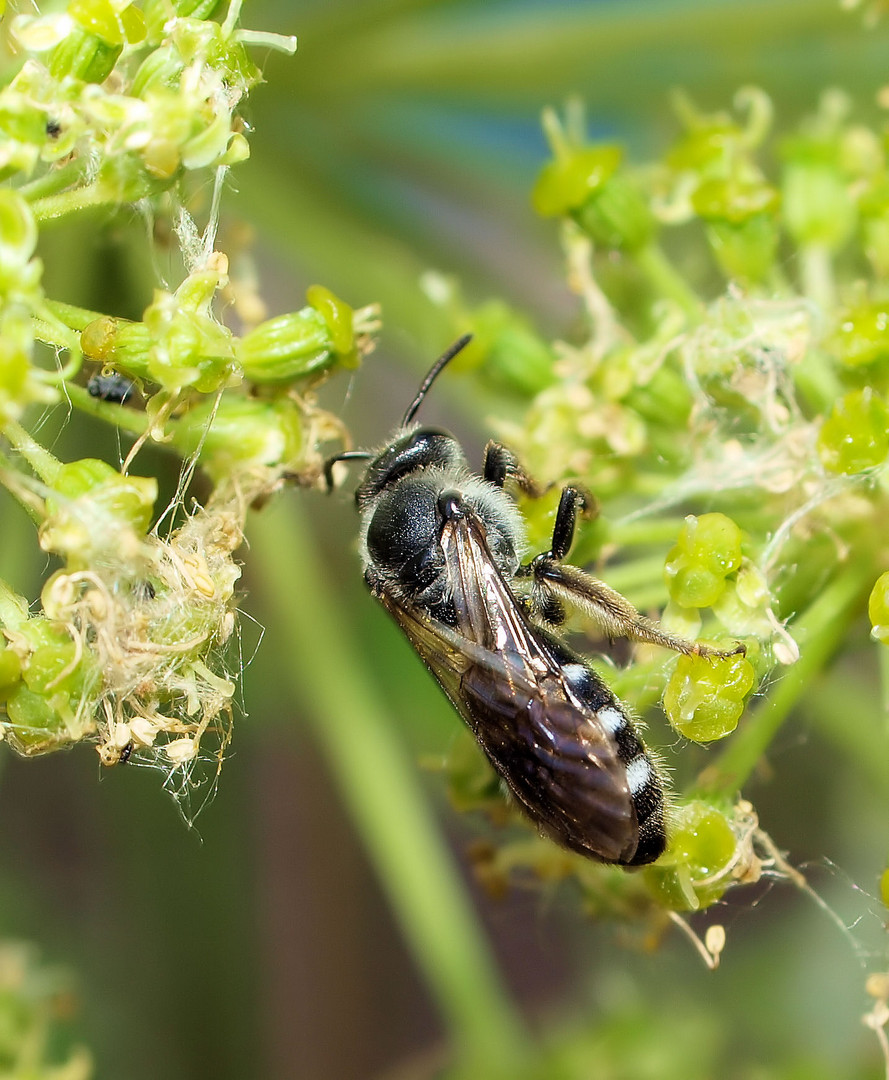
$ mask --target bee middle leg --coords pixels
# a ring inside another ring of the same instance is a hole
[[[725,652],[665,632],[655,623],[641,615],[626,598],[603,582],[575,566],[563,562],[570,549],[574,534],[578,512],[585,508],[587,496],[579,489],[567,487],[563,490],[556,516],[550,550],[537,556],[519,569],[517,576],[532,578],[531,608],[537,616],[547,622],[556,623],[564,620],[563,604],[567,604],[579,609],[595,622],[610,640],[620,637],[661,646],[688,655],[719,657],[746,652],[743,644]],[[562,610],[562,619],[555,619],[550,616]]]

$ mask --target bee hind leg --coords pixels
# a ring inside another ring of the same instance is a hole
[[[559,610],[553,601],[576,608],[593,620],[610,639],[623,638],[657,645],[688,655],[719,657],[745,653],[743,644],[725,651],[690,641],[662,630],[657,624],[641,615],[622,595],[600,580],[574,566],[562,562],[570,550],[578,512],[586,507],[588,496],[578,488],[566,487],[562,494],[554,525],[551,549],[537,556],[519,569],[518,576],[532,579],[531,606],[537,616],[547,622],[554,621],[547,617],[548,610]]]

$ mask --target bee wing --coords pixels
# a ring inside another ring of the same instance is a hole
[[[562,667],[505,583],[489,552],[482,527],[470,514],[445,523],[441,539],[458,622],[456,630],[415,608],[403,605],[387,595],[382,599],[473,732],[495,768],[532,819],[560,844],[607,861],[629,862],[638,844],[638,824],[624,765],[619,761],[616,747],[594,709],[579,698],[567,680]]]

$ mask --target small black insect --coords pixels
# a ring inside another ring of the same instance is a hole
[[[573,486],[563,489],[549,550],[523,563],[524,522],[506,485],[534,493],[537,489],[510,451],[493,441],[486,446],[482,475],[472,474],[458,441],[441,429],[415,425],[414,416],[438,373],[468,343],[468,336],[457,341],[432,367],[393,438],[378,452],[348,451],[327,462],[326,476],[332,484],[332,465],[340,459],[370,459],[355,497],[361,520],[360,546],[366,580],[372,592],[394,618],[474,734],[496,771],[532,821],[560,845],[601,861],[637,867],[660,857],[666,845],[663,781],[624,707],[592,668],[553,631],[564,618],[564,604],[576,605],[597,620],[607,635],[655,643],[688,654],[725,655],[662,632],[610,587],[563,561],[571,547],[577,514],[589,498]]]
[[[124,765],[129,761],[134,749],[134,742],[131,740],[121,749],[118,764]]]
[[[115,372],[107,374],[97,373],[88,380],[87,389],[90,395],[104,401],[124,405],[136,390],[136,383],[132,379]]]

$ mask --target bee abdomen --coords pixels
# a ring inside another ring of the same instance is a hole
[[[584,703],[595,710],[600,724],[616,746],[617,758],[625,768],[627,784],[636,814],[639,837],[635,852],[625,865],[643,865],[654,861],[662,854],[666,846],[664,791],[661,779],[632,721],[600,679],[585,664],[578,662],[563,665],[563,671],[573,689]]]
[[[626,865],[643,865],[654,861],[662,854],[666,846],[666,840],[663,786],[656,769],[636,736],[639,753],[627,764],[627,777],[629,789],[634,802],[639,830],[639,839],[635,853]]]

